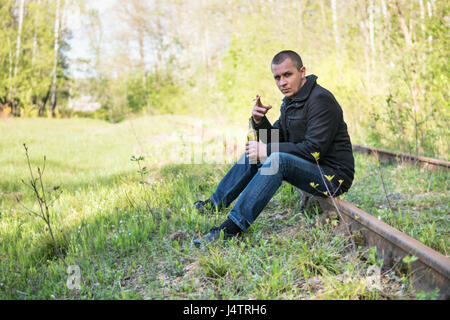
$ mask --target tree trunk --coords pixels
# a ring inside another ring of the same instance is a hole
[[[374,21],[374,5],[373,0],[370,0],[369,5],[369,22],[370,42],[370,46],[372,55],[375,55],[375,40]]]
[[[336,0],[331,0],[332,14],[333,26],[334,34],[336,49],[339,53],[340,45],[340,39],[338,27],[337,13]]]
[[[387,56],[385,52],[385,49],[389,47],[389,43],[390,41],[389,37],[390,31],[390,18],[389,13],[387,9],[386,2],[385,0],[381,0],[380,7],[381,5],[381,9],[380,11],[382,15],[383,19],[382,21],[383,21],[380,25],[380,35],[378,38],[378,47],[379,49],[378,54],[380,55],[378,61],[386,61]]]
[[[419,0],[420,8],[420,14],[421,22],[420,22],[422,33],[422,37],[425,38],[425,12],[423,0]]]
[[[19,61],[21,50],[21,36],[23,23],[24,1],[25,0],[21,0],[20,2],[19,13],[19,22],[17,40],[17,45],[15,57],[15,62],[13,78],[14,82],[12,90],[12,100],[16,100],[15,96],[16,94],[16,77],[18,69]],[[18,103],[16,103],[12,102],[12,113],[15,117],[19,115],[18,108]]]
[[[38,17],[38,12],[35,13],[34,22],[34,33],[33,37],[32,56],[32,69],[33,69],[35,62],[35,58],[37,51],[37,35],[38,21],[37,23]],[[37,11],[39,10],[41,2],[41,0],[39,0],[37,1],[38,7]]]
[[[304,40],[303,34],[303,30],[304,26],[303,25],[304,21],[303,20],[303,16],[306,6],[304,2],[304,1],[293,0],[291,4],[292,7],[296,9],[297,13],[298,21],[297,40],[300,47],[303,43],[303,38]]]
[[[8,80],[9,84],[8,91],[8,95],[7,97],[10,102],[12,98],[12,78],[13,62],[12,51],[11,42],[9,36],[7,38],[8,42],[9,52],[9,71]]]
[[[412,40],[411,33],[405,20],[403,12],[401,8],[401,6],[397,0],[396,2],[396,8],[400,25],[402,30],[403,36],[404,34],[406,45],[407,43],[407,47],[409,50],[412,46]]]
[[[139,48],[140,62],[140,66],[142,74],[142,81],[144,88],[146,84],[146,76],[145,63],[144,44],[144,35],[141,27],[138,27],[138,42]]]
[[[160,75],[163,64],[162,63],[162,55],[161,55],[163,48],[163,42],[162,44],[163,38],[162,29],[161,18],[159,14],[154,17],[155,21],[154,28],[149,36],[153,38],[154,55],[155,61],[154,66],[155,78],[155,82],[157,90],[159,90],[161,86],[161,79]],[[154,11],[159,13],[162,7],[160,1],[154,1]]]
[[[202,52],[205,68],[205,79],[206,83],[209,83],[209,35],[207,26],[204,26],[203,30],[203,34],[204,38],[203,41]],[[211,86],[207,86],[208,90],[210,87]]]
[[[418,61],[412,62],[408,65],[404,66],[405,70],[403,71],[406,73],[410,73],[411,79],[410,84],[408,84],[411,93],[413,117],[415,133],[415,154],[419,156],[418,143],[418,130],[419,122],[417,117],[420,107],[419,98],[420,94],[420,90],[418,82],[418,76],[417,72],[414,67]],[[396,8],[400,25],[405,39],[407,50],[407,54],[410,54],[414,56],[415,53],[411,51],[413,44],[412,34],[411,27],[411,20],[410,22],[410,26],[409,28],[405,19],[404,14],[399,1],[396,1]]]
[[[320,8],[321,14],[322,23],[325,25],[327,24],[327,20],[325,10],[325,6],[324,1],[326,0],[321,0],[323,1],[319,1]]]
[[[57,80],[57,66],[59,46],[59,41],[60,13],[60,0],[57,0],[55,16],[54,35],[55,40],[54,43],[54,60],[52,74],[51,97],[51,112],[53,118],[57,115],[55,114],[57,99],[56,100]]]
[[[427,5],[428,17],[430,20],[432,17],[432,9],[431,2],[429,1],[427,1]],[[430,49],[432,49],[432,42],[433,38],[432,35],[429,35],[428,40],[428,44],[429,42]]]
[[[373,0],[370,0],[368,9],[369,19],[369,30],[370,50],[371,54],[370,57],[370,69],[371,69],[370,73],[372,74],[374,69],[374,60],[376,53],[375,46],[374,17],[374,5]]]
[[[50,90],[48,90],[46,95],[41,101],[37,101],[38,109],[38,113],[39,117],[40,117],[44,116],[45,108],[46,108],[46,104],[48,100],[50,94]]]
[[[364,45],[363,47],[364,51],[364,55],[366,70],[365,74],[366,76],[366,83],[369,83],[371,78],[371,70],[369,60],[370,62],[370,55],[368,47],[370,42],[366,24],[362,21],[360,21],[360,27],[362,34],[364,38]]]

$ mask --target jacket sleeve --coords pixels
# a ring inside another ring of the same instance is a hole
[[[271,143],[271,130],[278,130],[279,134],[279,140],[280,142],[284,141],[284,137],[282,136],[282,132],[280,129],[280,120],[275,121],[273,125],[272,126],[269,120],[268,120],[266,116],[264,116],[262,120],[257,124],[254,121],[252,117],[252,123],[253,127],[257,132],[258,137],[260,138],[259,140],[264,143],[267,144]],[[261,135],[259,131],[260,129],[264,129],[268,131],[265,135]]]
[[[312,101],[308,111],[305,138],[300,143],[286,142],[279,142],[279,152],[283,152],[292,154],[314,162],[315,160],[311,153],[319,152],[319,159],[326,154],[330,145],[334,140],[338,130],[340,121],[342,117],[342,113],[333,97],[326,94],[322,94]],[[272,144],[269,144],[267,148],[267,153],[269,156],[273,148]]]

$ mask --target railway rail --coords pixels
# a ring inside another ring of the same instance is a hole
[[[383,258],[383,265],[388,268],[400,263],[405,256],[414,256],[418,259],[411,263],[412,284],[414,289],[429,292],[439,289],[439,299],[450,300],[450,259],[442,254],[428,247],[371,215],[343,200],[335,198],[333,199],[350,231],[354,237],[355,236],[362,240],[364,247],[377,247],[377,255]],[[432,170],[450,170],[450,162],[442,160],[401,153],[396,153],[383,149],[374,148],[353,144],[353,151],[377,155],[381,161],[396,161],[411,162]],[[313,198],[317,199],[323,211],[336,210],[332,200],[328,198],[317,198],[303,192],[303,202]]]
[[[369,154],[378,155],[379,159],[384,162],[401,161],[405,162],[416,163],[422,166],[428,167],[428,169],[435,170],[443,169],[447,170],[450,169],[450,162],[448,161],[426,157],[413,155],[404,153],[396,153],[385,149],[377,148],[370,147],[357,144],[352,144],[353,151],[363,153]]]
[[[450,259],[442,254],[426,246],[420,242],[397,230],[380,220],[349,203],[340,199],[333,199],[338,207],[344,221],[347,225],[353,237],[358,236],[358,242],[365,247],[376,247],[378,256],[383,258],[383,268],[390,268],[400,263],[405,256],[414,256],[418,259],[411,263],[412,286],[417,290],[423,290],[427,292],[431,292],[438,288],[439,290],[439,299],[450,300]],[[320,205],[324,211],[329,210],[335,211],[335,207],[332,203],[331,199],[319,199]]]
[[[364,247],[376,247],[377,255],[383,258],[383,267],[388,268],[399,264],[405,256],[414,256],[418,258],[410,264],[411,282],[415,290],[430,292],[439,289],[439,299],[450,300],[450,259],[442,254],[426,246],[418,241],[349,203],[343,200],[335,198],[334,200],[338,207],[343,219],[352,235],[362,239]],[[375,155],[381,162],[394,162],[398,161],[412,163],[430,170],[450,170],[450,162],[442,160],[402,153],[397,153],[384,149],[369,147],[357,144],[352,144],[353,150],[357,152]],[[316,199],[324,211],[336,210],[330,198],[318,198],[299,190],[299,194],[303,205],[312,199]],[[211,136],[217,140],[217,135],[202,127],[202,137]],[[236,143],[233,148],[237,150]]]

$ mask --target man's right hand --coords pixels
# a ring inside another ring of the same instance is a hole
[[[263,118],[269,109],[273,108],[272,107],[271,105],[265,106],[261,103],[259,95],[256,96],[256,101],[253,107],[252,114],[253,119],[255,123],[259,123]]]

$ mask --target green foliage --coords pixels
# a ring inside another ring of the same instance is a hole
[[[251,99],[257,93],[261,94],[263,102],[275,106],[268,115],[273,122],[279,115],[277,108],[281,98],[271,78],[270,61],[274,54],[283,49],[294,49],[300,53],[308,73],[319,75],[318,83],[330,90],[341,104],[353,141],[396,150],[430,156],[447,158],[449,153],[448,141],[450,137],[448,130],[449,109],[447,92],[449,92],[448,41],[448,27],[445,22],[448,6],[443,2],[438,1],[433,8],[433,15],[420,22],[424,29],[423,33],[411,27],[410,33],[415,33],[411,44],[406,43],[399,17],[394,7],[388,6],[390,21],[379,20],[379,25],[375,25],[375,37],[384,38],[377,44],[375,55],[370,53],[369,44],[361,39],[369,36],[366,29],[368,8],[364,2],[349,2],[347,7],[342,8],[339,14],[358,12],[357,19],[351,18],[338,22],[341,27],[341,50],[337,53],[330,35],[320,33],[327,28],[320,23],[322,18],[330,19],[330,12],[311,5],[308,12],[298,12],[296,6],[284,11],[283,19],[277,19],[278,8],[262,5],[258,13],[246,13],[245,18],[236,24],[226,52],[218,58],[219,62],[215,72],[214,91],[209,94],[208,107],[220,110],[220,114],[240,122],[251,109]],[[405,21],[419,19],[418,3],[400,2]],[[305,21],[298,32],[292,25],[293,21]],[[210,82],[197,81],[204,87],[210,86]],[[277,21],[273,25],[267,21]]]
[[[231,40],[230,45],[221,60],[221,67],[217,72],[217,76],[215,86],[215,91],[212,95],[213,98],[212,105],[219,105],[222,114],[234,120],[240,120],[250,113],[252,105],[252,99],[259,93],[264,104],[273,104],[274,108],[270,115],[272,118],[279,114],[279,110],[276,106],[280,104],[281,96],[273,81],[270,66],[270,62],[273,56],[280,50],[277,49],[286,47],[288,40],[286,38],[284,43],[276,37],[270,37],[273,31],[266,22],[263,15],[255,13],[247,17],[239,26],[235,36]]]
[[[448,33],[448,2],[443,0],[426,1],[423,9],[418,2],[401,1],[387,4],[383,9],[381,3],[374,3],[375,8],[373,21],[367,1],[347,1],[337,10],[336,33],[329,31],[334,28],[331,8],[320,2],[298,1],[283,3],[261,1],[245,2],[234,0],[226,4],[219,1],[194,6],[199,13],[210,17],[207,23],[200,21],[188,21],[189,29],[181,20],[174,23],[172,16],[178,16],[188,4],[178,2],[167,6],[163,11],[172,14],[162,15],[161,9],[154,10],[154,18],[160,23],[158,32],[151,32],[142,39],[146,44],[142,49],[156,45],[157,55],[155,64],[142,66],[129,51],[128,40],[116,39],[127,47],[108,51],[103,43],[102,14],[94,10],[83,11],[90,27],[87,31],[91,45],[92,58],[85,62],[87,78],[69,80],[67,72],[69,65],[66,55],[71,30],[62,30],[58,60],[58,105],[65,106],[69,100],[87,95],[100,103],[101,109],[90,113],[62,108],[60,115],[65,117],[84,116],[107,120],[114,123],[122,121],[130,114],[191,114],[241,122],[248,117],[254,96],[260,93],[263,103],[274,106],[268,115],[272,122],[278,119],[281,96],[272,79],[270,62],[274,54],[283,49],[292,49],[300,52],[308,74],[313,73],[319,76],[318,82],[333,93],[341,105],[353,141],[427,156],[448,158],[449,150],[448,120],[450,116],[449,96]],[[15,60],[18,34],[18,1],[1,0],[0,19],[0,39],[4,45],[0,48],[0,107],[7,114],[10,107],[17,103],[23,116],[47,115],[42,110],[49,102],[53,56],[55,1],[26,1],[18,64]],[[134,36],[137,31],[147,27],[146,22],[132,20],[128,32]],[[197,39],[190,39],[193,30],[198,30],[202,36]],[[76,7],[78,2],[67,1],[68,8]],[[215,21],[219,23],[220,33],[216,32]],[[161,34],[167,34],[167,39],[162,40]],[[134,12],[139,17],[143,12]]]
[[[136,78],[131,78],[127,83],[127,98],[126,102],[129,109],[133,112],[137,112],[144,108],[147,104],[147,94],[145,86],[142,82],[142,79]]]
[[[151,74],[147,74],[144,84],[142,76],[138,73],[130,72],[130,74],[124,78],[114,79],[101,78],[77,79],[73,80],[72,90],[76,92],[73,96],[74,99],[85,95],[94,97],[94,100],[99,101],[101,108],[93,112],[83,114],[67,110],[69,116],[80,115],[108,121],[113,123],[117,123],[123,121],[127,117],[133,114],[185,114],[189,112],[184,89],[177,85],[168,77],[164,78]]]
[[[51,77],[54,59],[54,25],[56,5],[54,1],[44,0],[38,2],[34,1],[25,3],[22,32],[18,35],[18,27],[19,21],[17,2],[8,0],[0,0],[0,38],[3,44],[0,50],[0,104],[12,106],[17,100],[19,109],[16,115],[32,116],[37,115],[37,110],[42,109],[50,102],[48,96],[52,81]],[[68,42],[71,36],[70,30],[61,30],[57,69],[58,103],[67,103],[68,91],[65,84],[68,79],[65,73],[69,66],[66,53],[69,49]],[[18,36],[20,36],[20,51],[17,53],[18,43]]]
[[[373,265],[377,266],[380,268],[381,268],[383,263],[383,259],[380,259],[378,258],[377,249],[376,247],[373,247],[368,250],[368,262]]]
[[[439,290],[437,287],[435,290],[430,292],[422,291],[421,291],[417,293],[415,298],[418,300],[437,300],[439,296]]]
[[[384,94],[386,103],[383,108],[373,106],[373,111],[379,115],[379,121],[373,125],[369,125],[369,141],[390,149],[417,154],[447,158],[449,153],[448,138],[448,120],[450,115],[449,110],[448,95],[450,70],[447,63],[449,56],[448,49],[448,27],[445,22],[448,5],[441,1],[437,1],[432,15],[421,21],[421,31],[415,30],[410,26],[409,32],[415,33],[415,37],[409,42],[405,37],[404,29],[401,25],[400,16],[392,16],[392,26],[398,28],[398,32],[390,32],[385,44],[390,49],[384,52],[386,61],[390,61],[388,67],[382,69],[389,87]],[[418,18],[419,10],[416,3],[411,2],[404,5],[404,10],[409,12],[402,18],[409,19]]]

